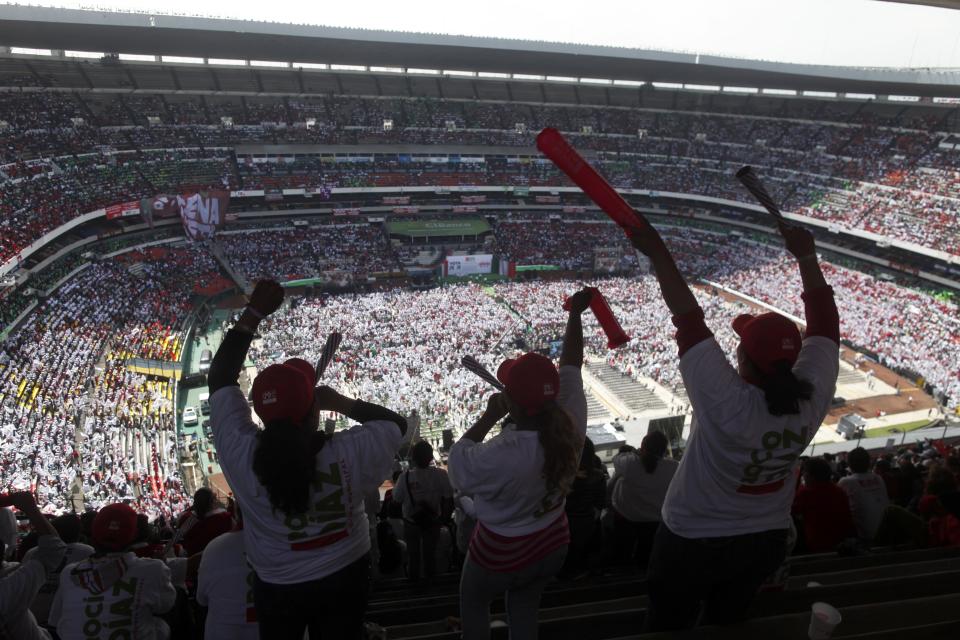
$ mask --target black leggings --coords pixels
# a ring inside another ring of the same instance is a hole
[[[305,629],[309,628],[311,640],[330,639],[352,640],[361,637],[363,619],[369,595],[371,568],[368,554],[335,573],[317,580],[294,584],[269,584],[255,577],[254,596],[260,637],[279,640],[302,640]]]

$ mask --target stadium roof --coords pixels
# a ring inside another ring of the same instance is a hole
[[[438,63],[450,70],[742,87],[894,95],[960,97],[960,70],[859,68],[779,63],[693,54],[504,39],[378,31],[208,18],[5,5],[0,6],[0,44],[10,47],[210,58],[231,58],[350,65],[437,69]]]
[[[960,0],[884,0],[884,1],[896,3],[907,4],[928,5],[928,6],[952,9],[960,9]]]

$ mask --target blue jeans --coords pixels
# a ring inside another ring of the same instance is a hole
[[[648,570],[649,603],[645,631],[668,631],[692,628],[698,621],[702,624],[733,624],[745,619],[747,610],[763,582],[782,564],[787,552],[787,530],[775,530],[725,537],[690,539],[676,535],[662,522],[655,537]]]
[[[538,633],[538,613],[542,592],[545,586],[560,570],[563,565],[567,550],[565,545],[539,561],[514,572],[494,572],[486,570],[474,562],[468,553],[461,575],[460,593],[461,599],[461,621],[463,629],[462,640],[484,640],[490,638],[490,604],[499,595],[505,593],[506,611],[511,640],[536,640]]]

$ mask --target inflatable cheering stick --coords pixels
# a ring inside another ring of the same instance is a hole
[[[601,292],[597,288],[591,287],[589,289],[592,293],[590,304],[591,309],[600,324],[608,339],[608,349],[615,349],[629,342],[632,339],[627,335],[614,315],[607,301]],[[564,304],[564,309],[569,310],[569,299]]]
[[[543,153],[592,199],[615,223],[626,229],[640,225],[640,221],[635,211],[623,198],[567,141],[555,128],[544,128],[536,138],[537,148]]]

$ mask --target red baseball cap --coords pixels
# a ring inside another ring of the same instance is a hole
[[[91,536],[95,545],[113,551],[121,551],[128,547],[136,540],[138,528],[137,523],[137,514],[130,506],[120,503],[115,503],[103,507],[96,515],[92,524]]]
[[[505,386],[505,392],[509,398],[525,410],[528,415],[538,414],[547,402],[553,400],[559,392],[559,372],[548,357],[535,353],[528,353],[518,358],[505,360],[498,369],[497,377]]]
[[[315,376],[314,369],[307,361],[299,358],[292,358],[281,364],[270,365],[258,374],[252,386],[252,395],[255,411],[265,424],[273,421],[287,419],[299,424],[308,414],[312,406]]]
[[[758,315],[744,314],[735,318],[732,323],[732,328],[739,335],[746,354],[762,373],[771,374],[775,371],[774,364],[781,361],[786,361],[792,366],[796,361],[801,347],[802,337],[797,327],[792,321],[777,313],[770,312]]]

